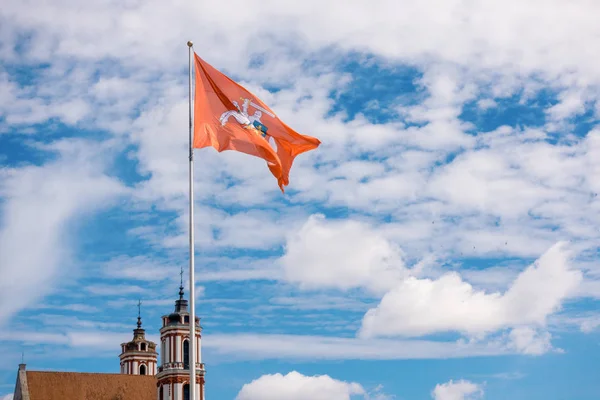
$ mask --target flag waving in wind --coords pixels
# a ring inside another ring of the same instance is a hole
[[[318,139],[298,133],[281,121],[269,107],[247,90],[211,66],[194,53],[195,59],[194,135],[193,148],[213,147],[218,151],[233,150],[259,157],[265,160],[271,172],[275,176],[282,191],[289,182],[289,174],[294,158],[301,153],[317,148],[321,143]]]

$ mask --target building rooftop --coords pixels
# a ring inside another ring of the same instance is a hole
[[[69,399],[76,400],[155,400],[157,395],[156,388],[156,376],[150,376],[119,374],[93,373],[58,372],[30,371],[23,371],[26,375],[26,385],[20,382],[22,375],[20,374],[17,383],[29,393],[28,400],[65,400]],[[28,398],[24,395],[23,400]]]

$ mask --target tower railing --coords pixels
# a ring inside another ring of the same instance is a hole
[[[166,363],[161,366],[158,367],[158,371],[159,373],[164,371],[175,370],[189,370],[188,368],[184,368],[184,363],[182,362],[174,362],[172,363]],[[205,370],[204,365],[204,363],[196,363],[196,368],[198,372],[203,371]]]

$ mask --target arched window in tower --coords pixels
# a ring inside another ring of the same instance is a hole
[[[164,398],[164,390],[163,385],[161,385],[159,391],[159,400],[163,400]]]
[[[189,369],[189,340],[185,340],[183,343],[183,357],[184,369]]]
[[[189,384],[185,384],[183,387],[183,400],[190,400],[190,391]]]
[[[140,365],[139,372],[140,375],[146,375],[146,365],[142,365],[144,364]]]
[[[145,351],[147,350],[147,346],[146,343],[141,343],[141,351]]]
[[[163,338],[161,345],[161,365],[164,365],[165,363],[165,356],[166,346],[165,341]]]

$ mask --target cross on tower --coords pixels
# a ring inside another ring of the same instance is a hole
[[[183,288],[183,267],[181,267],[180,272],[180,286],[179,290],[180,300],[184,299],[183,298],[184,293]]]
[[[137,325],[138,329],[141,328],[141,303],[142,305],[140,298],[138,301],[138,318]]]

